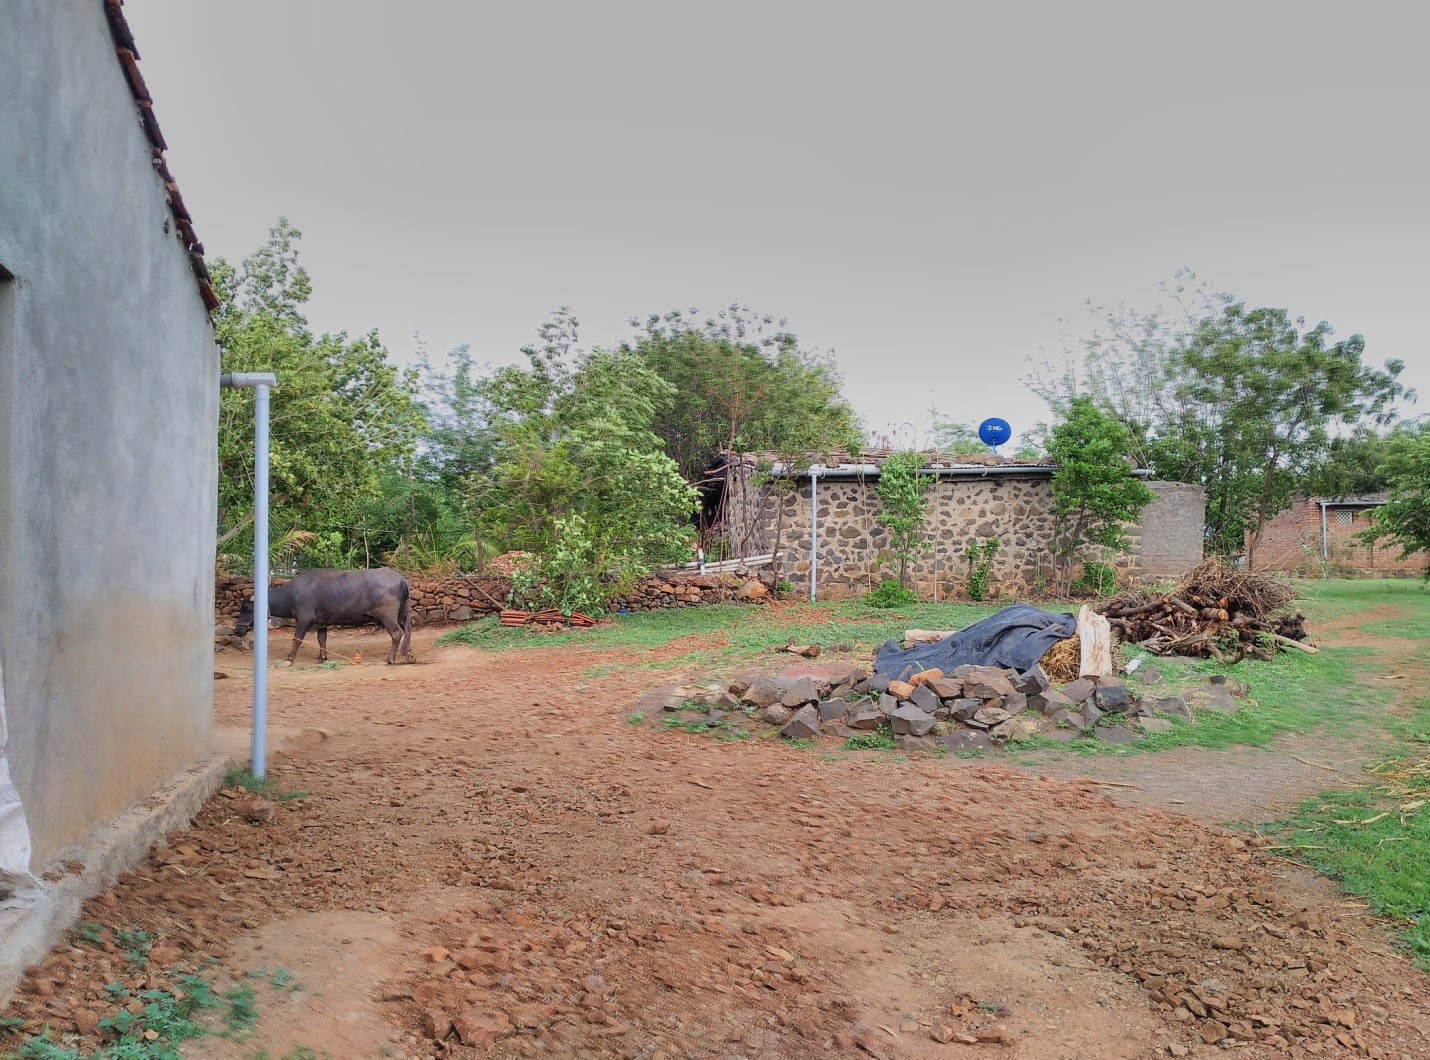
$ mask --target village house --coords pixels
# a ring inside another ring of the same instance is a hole
[[[1267,522],[1256,549],[1255,562],[1256,569],[1292,572],[1305,575],[1418,576],[1424,572],[1430,557],[1422,552],[1401,559],[1399,547],[1387,543],[1375,546],[1366,543],[1359,535],[1371,527],[1371,513],[1387,501],[1387,493],[1377,493],[1343,498],[1302,498]]]
[[[217,303],[190,219],[164,158],[165,147],[119,0],[14,0],[0,10],[0,321],[0,998],[8,992],[26,962],[39,958],[78,911],[79,903],[145,854],[149,844],[196,810],[223,774],[207,756],[212,696],[212,625],[219,357],[209,313]]]
[[[757,481],[756,468],[762,457],[748,455],[734,460],[723,505],[726,548],[738,555],[781,552],[782,574],[798,592],[808,593],[812,570],[818,598],[838,599],[864,594],[898,572],[887,531],[879,521],[882,505],[877,490],[881,464],[892,454],[879,450],[852,458],[843,453],[826,464],[782,470],[775,464],[774,478],[791,484],[784,490]],[[928,453],[924,471],[935,480],[928,494],[929,514],[925,539],[932,545],[911,563],[911,586],[921,599],[938,601],[965,593],[970,569],[967,547],[996,537],[1001,542],[991,570],[990,589],[994,595],[1025,595],[1047,589],[1053,573],[1054,502],[1050,483],[1057,467],[1046,463],[987,457],[949,457]],[[1165,580],[1180,575],[1202,560],[1205,490],[1196,485],[1148,480],[1155,499],[1128,530],[1131,544],[1126,552],[1108,555],[1095,548],[1079,559],[1111,564],[1124,584]]]

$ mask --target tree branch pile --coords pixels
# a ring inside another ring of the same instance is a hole
[[[1248,656],[1267,659],[1279,648],[1292,648],[1310,653],[1318,650],[1305,643],[1304,616],[1289,609],[1297,594],[1285,579],[1270,573],[1239,570],[1219,558],[1211,558],[1189,571],[1171,592],[1163,594],[1144,591],[1125,592],[1097,606],[1124,642],[1133,643],[1156,655],[1211,656],[1223,663],[1234,663]]]

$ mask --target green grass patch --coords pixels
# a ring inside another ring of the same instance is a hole
[[[845,642],[864,654],[911,626],[958,629],[994,612],[995,608],[960,604],[912,604],[889,610],[871,608],[857,601],[843,602],[763,607],[729,604],[612,616],[613,622],[592,629],[549,634],[527,627],[503,627],[495,617],[472,622],[442,634],[437,646],[463,645],[492,652],[569,645],[600,651],[620,649],[633,653],[661,650],[685,638],[713,638],[722,642],[717,646],[693,646],[688,654],[648,664],[633,656],[632,665],[669,670],[684,665],[739,665],[764,656],[793,637],[801,643],[818,642],[827,649]],[[588,676],[604,676],[613,670],[605,665],[594,667]]]
[[[98,1050],[84,1055],[55,1041],[49,1030],[28,1037],[13,1049],[0,1053],[0,1060],[181,1060],[180,1044],[212,1033],[203,1015],[220,1006],[210,983],[201,977],[173,971],[167,977],[171,984],[166,990],[155,986],[156,977],[149,977],[150,988],[136,994],[144,1006],[137,1014],[122,1008],[97,1023],[107,1039]],[[155,938],[147,933],[116,931],[116,942],[147,950]],[[135,998],[126,987],[116,982],[104,987],[109,998],[115,1005],[125,1005]],[[18,1031],[22,1020],[0,1020],[0,1035]]]
[[[246,768],[232,768],[225,773],[224,786],[228,788],[240,788],[260,796],[276,801],[290,801],[299,800],[309,797],[309,793],[295,790],[288,790],[282,787],[280,783],[271,777],[257,778]]]
[[[857,751],[866,750],[887,751],[896,749],[896,744],[892,735],[879,729],[868,733],[858,734],[848,738],[844,746],[844,751]]]
[[[1430,756],[1411,761],[1396,759],[1374,770],[1382,779],[1372,786],[1357,791],[1325,793],[1302,804],[1288,819],[1266,826],[1267,832],[1279,838],[1288,854],[1336,880],[1349,893],[1365,899],[1375,913],[1403,924],[1402,944],[1425,970],[1430,971]]]

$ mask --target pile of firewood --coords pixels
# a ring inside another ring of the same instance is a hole
[[[1288,609],[1297,594],[1287,581],[1271,573],[1241,571],[1214,557],[1196,567],[1169,593],[1134,591],[1118,595],[1097,606],[1123,640],[1158,655],[1210,656],[1226,664],[1246,657],[1269,658],[1279,646],[1315,653],[1317,649],[1303,642],[1306,637],[1303,616]]]
[[[504,626],[517,627],[533,624],[546,626],[561,625],[568,625],[574,628],[590,628],[596,624],[596,620],[582,613],[573,611],[569,618],[558,610],[550,609],[537,612],[530,612],[518,610],[502,610],[499,614],[500,624]]]

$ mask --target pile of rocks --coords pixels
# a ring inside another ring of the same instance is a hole
[[[736,710],[759,718],[793,740],[832,735],[842,738],[887,733],[902,751],[987,750],[1036,737],[1065,741],[1091,737],[1113,744],[1131,743],[1144,735],[1171,731],[1174,718],[1192,722],[1198,709],[1233,713],[1246,687],[1217,677],[1190,694],[1155,696],[1146,690],[1148,673],[1133,685],[1118,677],[1080,678],[1055,689],[1039,666],[1025,672],[995,667],[966,665],[946,674],[937,669],[905,674],[896,679],[855,666],[835,663],[827,665],[795,664],[774,675],[746,675],[724,685],[677,688],[666,697],[665,711],[706,708],[710,727],[727,724]]]

